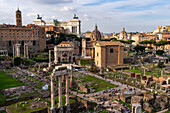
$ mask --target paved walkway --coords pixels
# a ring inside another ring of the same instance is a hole
[[[168,109],[163,110],[155,113],[166,113],[164,112],[168,111]]]

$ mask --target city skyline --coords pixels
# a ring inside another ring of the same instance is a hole
[[[170,16],[168,15],[170,11],[170,1],[164,0],[151,0],[149,1],[145,0],[141,1],[133,0],[82,0],[84,1],[78,0],[42,0],[44,1],[36,0],[31,0],[27,1],[21,0],[11,0],[7,1],[3,0],[0,0],[0,8],[1,6],[0,14],[1,18],[0,20],[0,24],[6,23],[7,24],[15,24],[15,12],[19,3],[19,7],[22,12],[23,25],[29,24],[34,22],[31,22],[36,19],[38,13],[46,21],[52,21],[53,19],[57,19],[60,21],[68,21],[73,18],[73,14],[77,14],[77,15],[82,22],[82,32],[91,31],[94,29],[95,23],[97,23],[100,31],[105,33],[120,32],[124,26],[127,32],[136,32],[134,31],[143,32],[151,32],[159,26],[164,26],[169,25],[170,20],[168,19]]]

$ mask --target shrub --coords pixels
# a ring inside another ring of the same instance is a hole
[[[90,65],[91,64],[91,60],[80,60],[80,64],[83,65]]]
[[[97,73],[97,68],[89,68],[88,71],[92,72]]]
[[[157,50],[156,53],[158,55],[163,55],[164,51],[162,50]]]
[[[157,68],[163,68],[164,67],[163,63],[164,64],[163,62],[159,62],[157,66],[159,67]]]
[[[16,57],[15,59],[14,57],[14,64],[15,66],[19,66],[21,63],[21,58],[20,57]]]

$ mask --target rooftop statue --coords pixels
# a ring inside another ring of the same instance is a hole
[[[78,17],[76,15],[75,13],[73,19],[78,19]]]
[[[38,16],[37,19],[42,19],[42,16],[41,18],[39,14],[36,15]]]

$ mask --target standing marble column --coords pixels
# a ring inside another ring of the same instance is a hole
[[[15,46],[13,44],[13,58],[15,55]]]
[[[163,70],[161,70],[161,77],[163,74]]]
[[[24,44],[24,57],[29,58],[28,51],[28,44]]]
[[[57,64],[58,63],[57,52],[57,46],[55,46],[54,49],[54,63]]]
[[[26,58],[29,58],[28,50],[29,48],[28,49],[28,44],[26,44]]]
[[[24,43],[24,57],[26,57],[26,45]]]
[[[49,69],[51,66],[51,50],[49,50]]]
[[[71,69],[70,82],[70,87],[72,87],[73,83],[73,65],[71,65]]]
[[[20,57],[20,44],[16,44],[16,57]]]
[[[54,95],[55,97],[54,90],[54,83],[53,74],[52,72],[51,79],[51,111],[52,113],[56,113],[55,110],[55,98]]]
[[[67,108],[66,113],[70,113],[70,109],[69,98],[69,75],[65,75],[66,79],[66,96],[65,94],[66,98],[66,106]]]
[[[59,93],[58,91],[59,97],[59,104],[58,102],[59,105],[58,106],[60,110],[59,109],[59,113],[63,113],[62,99],[62,75],[60,75],[58,76],[59,84],[59,91],[58,89]]]

